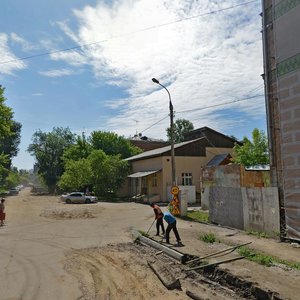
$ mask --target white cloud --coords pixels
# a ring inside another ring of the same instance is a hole
[[[73,31],[61,22],[60,27],[68,37],[78,44],[84,44],[100,41],[102,42],[82,49],[80,53],[57,53],[51,58],[65,60],[73,65],[77,62],[90,64],[96,76],[107,78],[108,83],[125,87],[130,96],[123,100],[127,103],[115,118],[111,119],[107,125],[124,135],[130,130],[135,131],[136,124],[133,120],[138,120],[141,130],[168,114],[168,94],[152,82],[150,78],[155,77],[168,87],[172,97],[175,111],[212,105],[245,97],[249,91],[263,82],[260,76],[262,69],[261,35],[260,31],[261,21],[258,13],[261,7],[256,3],[164,26],[160,25],[235,5],[236,1],[230,0],[217,2],[209,0],[198,1],[192,0],[118,0],[109,5],[101,2],[95,7],[87,6],[83,9],[74,11],[78,24],[78,31]],[[220,111],[220,107],[192,112],[184,118],[195,120],[194,125],[211,126],[215,128],[222,128],[223,124],[236,126],[236,120],[219,120],[213,112]],[[233,109],[251,117],[265,114],[263,105],[253,105],[253,101],[245,101],[238,104],[227,105],[225,109]],[[161,134],[161,123],[157,130],[153,127],[153,132],[157,135]],[[164,123],[168,125],[167,118]],[[117,102],[116,107],[120,107]],[[203,124],[204,119],[207,124]]]
[[[44,76],[51,77],[59,77],[72,75],[77,73],[76,72],[72,70],[66,69],[55,69],[57,70],[42,71],[38,73]]]
[[[79,52],[75,51],[56,52],[50,54],[51,59],[55,60],[55,61],[59,60],[63,60],[73,66],[81,66],[85,64],[87,64],[87,58]]]
[[[29,52],[34,49],[37,49],[37,47],[36,47],[21,37],[17,34],[13,32],[13,33],[10,34],[10,37],[13,42],[20,44],[23,50],[23,51],[28,52]]]
[[[22,61],[17,59],[17,57],[13,54],[8,45],[8,38],[7,34],[3,33],[0,33],[0,74],[6,74],[13,75],[14,71],[21,70],[25,68],[26,68],[26,64]]]

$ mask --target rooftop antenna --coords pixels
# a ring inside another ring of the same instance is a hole
[[[138,133],[137,128],[137,124],[139,121],[134,119],[134,120],[136,123],[136,132],[135,134],[137,137]]]

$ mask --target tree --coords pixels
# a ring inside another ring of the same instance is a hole
[[[64,162],[68,162],[70,160],[79,160],[85,158],[87,158],[90,154],[92,152],[93,148],[89,142],[86,138],[84,134],[85,133],[82,133],[82,137],[78,136],[74,145],[72,145],[64,151],[63,156],[63,158]]]
[[[10,188],[17,186],[21,182],[21,178],[19,173],[17,169],[15,168],[14,168],[8,172],[8,175],[5,180],[6,181],[6,185],[9,189]]]
[[[174,143],[178,143],[184,141],[184,134],[194,129],[194,125],[189,121],[185,119],[177,119],[174,124]],[[167,133],[168,140],[171,141],[171,131],[170,127],[166,129]]]
[[[3,138],[10,135],[11,131],[13,117],[13,113],[12,109],[5,105],[6,98],[4,97],[4,93],[5,89],[0,85],[0,142],[2,142]]]
[[[242,142],[244,144],[242,145],[235,144],[234,149],[235,156],[234,157],[234,162],[242,164],[247,167],[257,165],[264,165],[269,164],[268,140],[264,131],[259,129],[255,128],[252,133],[252,142],[245,136]]]
[[[75,141],[75,134],[72,133],[69,128],[53,128],[52,132],[45,133],[40,130],[35,132],[32,139],[33,143],[29,145],[27,151],[33,156],[35,156],[36,162],[35,168],[49,189],[50,192],[54,192],[56,189],[56,185],[60,177],[64,171],[64,166],[62,158],[65,150],[72,145]]]
[[[11,159],[16,156],[19,150],[18,148],[20,143],[21,135],[21,130],[22,126],[21,123],[12,120],[10,130],[10,134],[3,138],[2,144],[1,142],[0,145],[0,152],[4,153],[5,154],[9,157],[8,167],[11,167]]]
[[[113,195],[121,185],[124,181],[129,171],[129,166],[127,161],[121,159],[120,155],[115,155],[111,156],[105,154],[103,150],[94,150],[88,158],[92,171],[92,178],[93,188],[97,195]]]
[[[90,187],[92,179],[92,172],[90,164],[88,160],[84,158],[83,159],[75,160],[68,160],[65,166],[65,171],[61,177],[58,183],[58,185],[62,190],[71,191],[85,191],[86,187]]]
[[[115,133],[111,132],[97,131],[95,131],[91,133],[91,144],[94,149],[100,149],[104,151],[106,155],[119,155],[124,159],[137,154],[141,153],[141,149],[138,148],[132,145],[128,140],[121,136],[119,136]]]
[[[13,113],[12,109],[5,105],[6,98],[4,97],[4,93],[5,89],[0,85],[0,186],[7,186],[6,178],[10,175],[9,171],[10,172],[12,157],[16,156],[18,152],[18,147],[20,142],[21,130],[21,124],[13,120]]]

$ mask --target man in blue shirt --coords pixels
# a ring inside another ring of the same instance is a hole
[[[165,238],[166,238],[166,242],[169,243],[169,235],[171,230],[173,230],[174,233],[178,244],[180,245],[182,244],[181,241],[179,234],[177,230],[176,223],[176,218],[169,212],[164,212],[163,215],[164,215],[164,219],[167,223],[168,225],[166,229],[166,233]]]

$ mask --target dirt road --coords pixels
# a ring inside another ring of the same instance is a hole
[[[178,276],[183,278],[183,290],[167,290],[148,266],[147,260],[154,256],[149,249],[132,243],[132,227],[147,231],[153,219],[153,213],[150,207],[134,203],[101,203],[86,205],[67,205],[59,201],[58,197],[50,196],[34,196],[26,189],[21,191],[20,195],[7,198],[6,205],[7,221],[5,226],[0,229],[0,300],[20,299],[27,300],[53,299],[57,300],[90,299],[158,299],[191,299],[186,294],[186,288],[191,288],[192,282],[175,263],[174,269],[178,268]],[[209,246],[198,239],[199,232],[213,232],[222,240],[232,245],[252,240],[254,249],[266,249],[279,255],[281,250],[284,259],[300,261],[300,250],[276,241],[257,239],[233,230],[179,220],[178,227],[185,246],[180,251],[196,255],[202,255],[228,247],[220,242]],[[238,277],[246,279],[265,290],[275,291],[283,299],[299,299],[300,291],[300,272],[277,267],[268,268],[244,260],[224,265],[224,269]],[[224,299],[246,299],[240,294],[224,293]],[[204,299],[206,289],[202,289]]]

